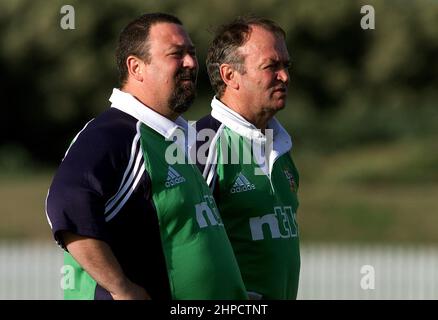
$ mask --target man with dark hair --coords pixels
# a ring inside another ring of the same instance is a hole
[[[120,73],[121,89],[114,89],[110,99],[112,107],[88,123],[75,138],[67,151],[50,187],[46,204],[47,217],[56,241],[65,251],[65,264],[70,271],[64,288],[64,298],[72,299],[243,299],[247,297],[237,263],[210,191],[198,170],[187,161],[187,139],[173,141],[175,137],[187,135],[187,122],[179,115],[188,109],[194,99],[198,66],[193,43],[179,20],[169,14],[144,14],[121,31],[117,53],[117,61]],[[175,162],[168,154],[169,146],[183,153],[185,161]]]
[[[219,28],[208,51],[206,64],[211,83],[216,93],[211,103],[212,109],[211,114],[198,121],[196,127],[200,138],[207,135],[200,132],[214,131],[207,143],[198,142],[197,159],[200,170],[212,190],[237,259],[245,285],[251,299],[295,299],[297,295],[300,265],[299,239],[296,219],[297,203],[298,173],[290,155],[292,144],[290,136],[274,117],[277,112],[285,107],[289,77],[288,69],[290,61],[285,41],[285,32],[271,20],[254,17],[242,17]]]

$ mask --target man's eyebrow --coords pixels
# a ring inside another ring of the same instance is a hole
[[[175,44],[171,44],[169,48],[172,49],[176,49],[189,50],[193,51],[191,50],[196,50],[196,49],[194,45],[183,45]]]
[[[291,64],[291,60],[290,58],[284,59],[268,58],[262,60],[262,64],[271,63],[276,63]]]

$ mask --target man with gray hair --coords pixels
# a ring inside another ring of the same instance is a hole
[[[285,41],[285,32],[271,20],[254,17],[242,17],[219,28],[208,51],[206,64],[212,86],[216,93],[211,103],[212,113],[195,123],[197,132],[207,129],[214,130],[215,135],[207,141],[208,150],[203,140],[198,142],[197,155],[198,165],[212,191],[217,203],[226,229],[234,250],[250,299],[295,299],[297,295],[300,266],[299,240],[296,215],[298,206],[297,190],[299,180],[298,173],[290,154],[292,144],[290,136],[274,117],[277,112],[285,107],[289,80],[288,71],[290,60]]]

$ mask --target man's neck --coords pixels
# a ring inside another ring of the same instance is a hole
[[[180,114],[175,112],[167,105],[158,103],[154,98],[146,95],[141,91],[135,89],[128,85],[124,85],[120,90],[130,94],[145,106],[151,109],[174,122],[178,118]]]
[[[246,120],[264,133],[269,121],[271,120],[274,115],[272,112],[263,111],[259,113],[255,113],[251,112],[250,108],[239,103],[239,100],[230,98],[226,96],[220,98],[221,102],[226,105],[226,106],[240,115]]]

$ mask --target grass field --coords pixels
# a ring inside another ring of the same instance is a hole
[[[344,242],[388,242],[395,243],[404,242],[429,243],[438,241],[438,151],[435,138],[418,141],[404,141],[393,144],[364,147],[344,152],[334,153],[326,157],[316,156],[297,157],[296,161],[301,168],[301,187],[299,219],[301,227],[301,237],[303,241]]]
[[[300,207],[298,213],[301,239],[306,242],[389,243],[438,243],[438,152],[435,138],[425,140],[403,141],[392,144],[363,147],[353,150],[335,152],[325,155],[318,153],[301,153],[296,145],[294,159],[300,171]],[[40,174],[2,174],[0,182],[0,238],[51,239],[50,232],[45,215],[44,202],[54,169]]]

